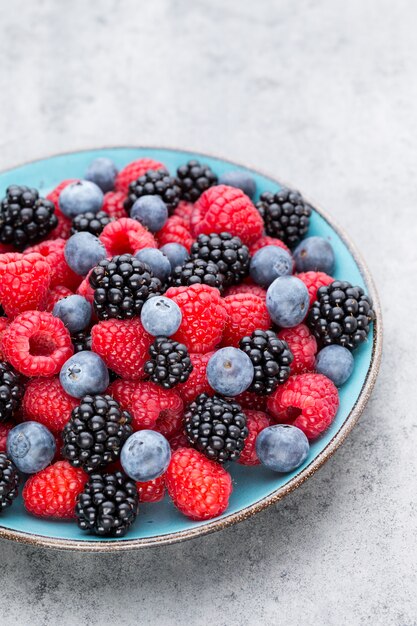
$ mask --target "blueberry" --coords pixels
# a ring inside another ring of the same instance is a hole
[[[133,205],[130,212],[130,217],[138,221],[152,232],[156,232],[163,227],[168,218],[168,210],[166,205],[160,197],[155,195],[146,195],[139,198]]]
[[[163,245],[159,250],[164,253],[168,258],[170,262],[172,271],[176,266],[182,266],[189,258],[189,253],[185,247],[178,243],[170,243]]]
[[[99,239],[90,233],[86,232],[78,232],[70,237],[66,243],[64,251],[65,259],[72,270],[79,275],[84,276],[102,260],[106,258],[106,251],[103,245]]]
[[[293,276],[283,276],[274,280],[267,290],[266,302],[269,313],[274,323],[283,328],[293,327],[302,322],[307,313],[309,305],[309,294],[306,286],[301,280]]]
[[[60,373],[60,381],[63,388],[68,394],[76,398],[80,398],[88,394],[99,394],[105,391],[109,384],[109,373],[101,357],[95,353],[90,351],[83,351],[74,355],[67,360],[62,367]]]
[[[334,382],[334,384],[338,387],[342,386],[349,378],[353,372],[354,364],[354,360],[352,354],[347,348],[337,345],[330,345],[323,348],[318,354],[316,360],[316,371],[324,375]]]
[[[162,251],[155,248],[144,248],[135,254],[135,257],[139,260],[147,264],[151,269],[153,274],[163,283],[166,281],[171,273],[171,265],[168,258]]]
[[[85,176],[85,180],[95,183],[101,190],[105,193],[114,189],[115,182],[118,171],[115,165],[111,159],[104,157],[100,157],[93,160],[88,167]]]
[[[172,300],[163,296],[156,296],[147,300],[144,304],[141,311],[141,320],[144,327],[147,332],[154,336],[163,336],[168,337],[174,334],[178,329],[182,320],[182,314],[178,305]]]
[[[84,330],[89,324],[91,320],[92,308],[87,299],[79,295],[72,295],[58,301],[53,308],[52,314],[62,320],[65,326],[67,327],[71,334]]]
[[[239,170],[234,170],[223,173],[219,178],[219,184],[227,185],[241,189],[249,198],[253,198],[255,194],[256,190],[256,184],[254,178],[249,174],[243,171]]]
[[[67,185],[60,194],[59,199],[59,206],[63,214],[72,219],[77,215],[81,213],[90,212],[96,213],[102,208],[103,200],[103,192],[95,183],[85,180],[80,180]]]
[[[251,360],[248,355],[238,348],[232,347],[226,347],[220,349],[215,352],[208,362],[207,369],[207,378],[210,385],[216,392],[226,396],[234,396],[243,392],[251,385],[254,375],[254,367]]]
[[[301,465],[306,459],[309,453],[309,443],[305,434],[297,427],[290,425],[284,425],[278,424],[266,428],[260,432],[256,440],[256,453],[260,462],[268,468],[274,471],[283,473],[292,471]]]
[[[266,288],[277,278],[281,276],[292,274],[293,261],[290,254],[285,250],[277,246],[269,245],[258,250],[251,259],[250,266],[250,274],[253,281],[262,287]]]
[[[165,437],[157,431],[149,430],[141,430],[131,435],[127,440],[122,448],[120,458],[121,464],[124,470],[129,477],[136,481],[145,482],[152,480],[164,474],[168,467],[171,456],[171,449],[169,443]]]
[[[55,438],[45,426],[37,422],[31,421],[27,421],[15,426],[9,433],[7,439],[7,453],[9,457],[20,471],[26,474],[32,474],[40,471],[49,465],[55,456],[56,448]]]
[[[320,271],[328,274],[332,274],[335,262],[335,257],[333,249],[331,245],[325,238],[314,236],[305,239],[296,247],[293,253],[297,271],[299,272],[316,271]]]

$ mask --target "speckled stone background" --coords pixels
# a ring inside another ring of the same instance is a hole
[[[114,556],[59,553],[1,541],[0,623],[5,626],[172,624],[262,625],[407,626],[417,625],[416,382],[417,144],[417,6],[414,0],[258,0],[252,3],[220,0],[98,0],[89,3],[78,0],[2,1],[0,31],[0,168],[56,152],[100,145],[147,144],[190,147],[255,165],[295,184],[334,215],[364,253],[379,288],[385,315],[385,354],[380,377],[368,408],[347,442],[317,475],[277,506],[240,525],[189,543]]]

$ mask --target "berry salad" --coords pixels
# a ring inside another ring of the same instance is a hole
[[[375,315],[372,302],[362,288],[333,277],[336,256],[329,240],[308,234],[313,209],[296,190],[277,187],[258,195],[254,178],[238,169],[219,175],[204,163],[193,159],[170,173],[163,163],[150,158],[139,158],[118,171],[110,158],[92,160],[83,178],[64,180],[44,198],[35,188],[14,184],[3,190],[0,211],[0,512],[12,506],[20,491],[28,515],[75,522],[83,532],[105,537],[123,537],[134,523],[140,524],[141,503],[153,503],[168,497],[183,515],[202,522],[225,513],[234,484],[229,471],[232,463],[264,467],[271,472],[290,473],[310,458],[310,443],[331,426],[339,407],[339,388],[347,382],[355,367],[355,349],[367,339]]]

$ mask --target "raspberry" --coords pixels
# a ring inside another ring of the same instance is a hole
[[[149,170],[157,170],[161,168],[167,169],[163,164],[150,158],[145,157],[136,160],[130,163],[121,170],[119,172],[116,178],[115,187],[117,191],[127,194],[129,186],[129,184],[145,174]]]
[[[9,322],[8,318],[0,317],[0,361],[4,360],[4,356],[3,354],[1,345],[2,339],[3,334],[7,327],[8,327]]]
[[[180,431],[180,432],[176,434],[169,439],[170,446],[172,451],[174,451],[182,447],[187,448],[191,447],[188,438],[185,433],[184,431]]]
[[[191,219],[191,215],[194,208],[194,204],[185,200],[181,200],[178,205],[173,212],[173,216],[176,216],[182,219],[189,225]]]
[[[175,434],[181,429],[183,422],[183,401],[174,390],[166,390],[151,382],[138,383],[132,395],[130,406],[130,410],[132,415],[132,426],[134,431],[145,429],[150,429],[159,431],[167,438]]]
[[[256,454],[255,445],[258,434],[265,428],[271,425],[271,421],[268,415],[262,411],[250,410],[245,410],[246,420],[246,425],[249,431],[249,435],[247,436],[243,450],[238,460],[239,464],[251,466],[260,464]]]
[[[242,284],[230,287],[225,293],[225,297],[240,294],[251,294],[259,297],[265,301],[266,299],[266,292],[263,288],[259,286],[254,284],[250,284],[242,283]]]
[[[70,334],[61,320],[46,312],[36,311],[26,311],[15,318],[3,334],[2,343],[4,353],[8,361],[21,373],[27,376],[52,376],[58,373],[66,360],[72,356],[73,350]]]
[[[223,334],[222,345],[238,347],[239,342],[244,336],[249,335],[255,330],[266,330],[270,328],[271,322],[265,302],[257,296],[245,293],[225,297],[223,301],[227,312],[227,319]]]
[[[280,247],[286,251],[292,256],[291,252],[287,245],[280,239],[264,235],[266,236],[261,237],[252,244],[249,248],[249,250],[252,257],[257,251],[266,246],[273,245]]]
[[[156,235],[159,247],[161,247],[168,243],[178,243],[184,246],[189,252],[194,241],[194,239],[190,232],[189,225],[183,218],[174,215],[169,217],[162,229],[159,230]]]
[[[137,389],[138,383],[134,381],[118,379],[112,382],[109,386],[107,392],[110,395],[116,400],[118,401],[122,409],[131,412],[131,408],[132,396],[134,392]]]
[[[309,271],[309,272],[300,273],[296,275],[306,286],[308,290],[310,298],[310,308],[317,298],[317,293],[319,288],[323,286],[327,286],[332,283],[335,279],[322,272]]]
[[[169,494],[177,508],[185,515],[194,520],[207,520],[222,514],[227,508],[232,490],[232,480],[227,471],[219,464],[208,459],[198,451],[190,448],[180,448],[173,453],[170,464],[166,473],[166,483]]]
[[[34,516],[59,519],[74,519],[76,502],[83,489],[88,477],[81,469],[72,467],[67,461],[59,461],[29,478],[23,490],[23,499],[26,510]]]
[[[125,217],[128,217],[126,210],[124,208],[124,202],[126,198],[126,194],[124,192],[116,191],[117,192],[110,191],[104,195],[102,210],[106,213],[111,217],[118,219]]]
[[[60,383],[58,377],[54,378],[36,378],[30,381],[27,386],[24,394],[22,406],[25,420],[32,420],[40,423],[47,427],[54,434],[61,432],[63,428],[70,418],[72,409],[76,407],[79,403],[77,399],[70,396],[65,392]]]
[[[249,410],[262,411],[262,412],[266,411],[267,396],[262,396],[258,394],[253,392],[246,391],[235,397],[236,402],[243,408],[246,414],[246,410]]]
[[[172,336],[177,342],[184,343],[190,352],[204,353],[214,349],[221,339],[227,316],[226,308],[217,289],[201,284],[184,287],[173,287],[167,290],[165,295],[171,298],[178,304],[182,313],[182,321],[178,331]]]
[[[92,350],[101,356],[105,363],[110,369],[123,378],[131,380],[139,380],[145,378],[144,366],[148,358],[148,351],[154,338],[145,331],[139,318],[135,318],[131,320],[119,320],[113,319],[100,322],[93,326],[91,333],[92,343]]]
[[[16,425],[10,422],[0,422],[0,453],[5,452],[6,452],[7,436],[11,429]]]
[[[45,311],[52,313],[54,307],[56,303],[60,300],[74,294],[71,290],[64,286],[56,286],[48,292],[45,303],[44,307],[43,307]]]
[[[152,502],[152,503],[161,501],[164,497],[165,493],[165,481],[164,474],[155,479],[150,481],[144,482],[137,482],[136,484],[138,492],[139,502]]]
[[[207,364],[214,352],[210,352],[205,354],[197,354],[193,353],[189,354],[193,368],[193,369],[187,381],[177,386],[176,390],[183,400],[186,405],[191,402],[200,394],[205,393],[208,395],[213,395],[214,391],[210,386],[208,382],[206,372]]]
[[[294,357],[293,361],[290,366],[291,374],[301,374],[307,372],[313,371],[315,367],[315,361],[317,350],[317,343],[315,338],[310,331],[307,326],[302,323],[292,328],[282,329],[278,334],[279,339],[286,341]]]
[[[90,283],[89,278],[92,271],[91,269],[90,271],[84,279],[80,284],[76,292],[77,294],[82,296],[86,298],[92,306],[94,301],[94,290]]]
[[[36,309],[43,306],[50,283],[51,272],[50,267],[46,260],[39,253],[33,253],[25,255],[17,253],[7,253],[0,256],[0,301],[5,312],[8,317],[14,317],[24,311]]]
[[[239,237],[244,244],[249,245],[261,237],[263,229],[263,220],[250,199],[240,189],[224,185],[220,185],[209,188],[205,191],[196,203],[191,218],[191,228],[193,235],[227,232]]]
[[[267,403],[268,410],[277,422],[292,424],[302,430],[310,440],[316,438],[330,426],[337,412],[339,404],[338,392],[333,382],[323,375],[314,373],[306,373],[291,377],[270,396]]]
[[[43,256],[50,266],[51,272],[50,289],[60,285],[64,286],[73,291],[78,287],[81,281],[81,277],[73,272],[67,263],[64,255],[64,251],[66,243],[65,239],[56,239],[52,241],[44,241],[39,244],[25,250],[25,254],[35,252]]]
[[[57,185],[45,198],[53,202],[56,210],[58,209],[59,211],[59,198],[60,194],[63,190],[65,188],[70,184],[74,182],[78,179],[66,179]]]
[[[133,219],[127,218],[122,218],[108,224],[104,229],[99,238],[105,247],[107,252],[110,257],[128,253],[133,255],[140,250],[144,248],[157,248],[156,242],[152,234],[143,227],[140,223]]]
[[[55,207],[55,214],[58,220],[58,224],[54,230],[50,232],[47,238],[49,240],[54,240],[58,238],[67,239],[70,237],[72,223],[70,219],[63,215],[59,207],[59,195],[64,188],[70,184],[76,181],[76,179],[69,179],[63,181],[45,197],[54,203]]]

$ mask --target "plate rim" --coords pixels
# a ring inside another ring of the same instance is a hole
[[[303,196],[338,235],[342,240],[351,254],[367,287],[368,293],[372,297],[376,316],[373,329],[373,344],[370,364],[357,400],[340,428],[322,451],[314,458],[310,464],[294,476],[290,481],[267,496],[248,506],[223,518],[215,519],[194,528],[162,535],[132,539],[120,539],[115,541],[85,540],[81,541],[69,539],[55,538],[6,528],[0,525],[0,538],[12,540],[23,544],[63,550],[101,553],[106,552],[116,552],[172,544],[202,536],[221,530],[249,518],[270,506],[278,502],[301,485],[318,471],[343,443],[358,421],[370,397],[378,375],[382,356],[383,334],[382,314],[379,296],[372,275],[360,252],[347,234],[321,206],[303,194]],[[56,153],[22,162],[0,170],[1,174],[48,159],[85,152],[112,150],[163,150],[171,152],[185,152],[222,161],[234,166],[255,172],[277,184],[294,188],[285,181],[279,180],[273,175],[250,165],[243,164],[230,159],[193,149],[181,147],[146,145],[119,145],[76,149]]]

